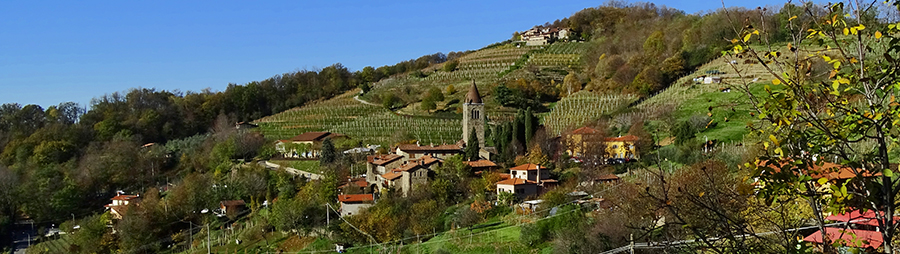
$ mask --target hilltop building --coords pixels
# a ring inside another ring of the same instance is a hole
[[[521,36],[521,40],[526,42],[526,45],[531,46],[547,45],[557,40],[564,40],[568,39],[571,32],[568,28],[547,28],[535,27],[525,31]]]

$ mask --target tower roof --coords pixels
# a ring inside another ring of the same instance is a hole
[[[477,104],[481,104],[483,103],[474,80],[473,79],[472,85],[467,95],[466,96],[465,103],[470,104],[474,103]]]

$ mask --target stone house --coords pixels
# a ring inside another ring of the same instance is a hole
[[[339,195],[338,197],[340,204],[340,213],[342,217],[357,214],[363,209],[370,207],[375,203],[374,194],[352,194],[350,195]]]
[[[378,176],[385,174],[390,171],[390,169],[398,168],[403,162],[404,156],[396,154],[389,154],[385,155],[373,155],[367,156],[367,163],[366,180],[370,185],[379,182]]]
[[[386,173],[379,176],[379,180],[378,185],[380,189],[393,189],[401,192],[405,197],[418,185],[428,184],[429,178],[433,176],[434,169],[444,163],[440,159],[430,156],[424,156],[417,159],[407,161],[398,168],[393,169]]]
[[[401,144],[395,148],[395,154],[407,158],[407,161],[425,156],[430,156],[435,158],[444,159],[448,158],[454,155],[462,153],[462,146],[457,144],[447,145],[448,144],[438,145],[427,145],[423,146],[418,144]]]

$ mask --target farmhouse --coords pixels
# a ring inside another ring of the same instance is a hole
[[[549,28],[535,27],[525,31],[521,36],[522,41],[525,41],[527,46],[534,46],[550,44],[556,40],[563,40],[568,39],[571,32],[568,28]]]
[[[386,155],[373,155],[367,156],[367,162],[366,181],[371,184],[375,184],[378,180],[377,176],[387,173],[391,169],[399,167],[403,162],[404,156],[396,154],[388,154]]]
[[[564,138],[567,148],[567,153],[575,157],[581,157],[593,150],[594,147],[601,143],[601,134],[598,130],[585,126],[572,131]]]
[[[530,196],[536,195],[542,192],[557,186],[558,181],[550,178],[548,169],[542,166],[534,164],[525,164],[510,168],[510,178],[496,183],[498,195],[503,192],[510,192],[515,194],[517,198],[524,199]]]
[[[462,153],[462,146],[457,144],[447,145],[448,144],[438,145],[427,145],[423,146],[418,144],[401,144],[395,148],[395,154],[400,156],[405,157],[409,160],[419,158],[425,156],[431,156],[436,158],[445,159],[457,154]]]
[[[379,176],[378,184],[380,189],[391,189],[402,192],[403,196],[408,196],[409,192],[414,189],[417,185],[423,185],[428,183],[429,178],[433,176],[433,170],[444,162],[437,158],[430,156],[424,156],[417,159],[407,161],[398,168],[393,169],[386,173]]]
[[[363,209],[370,207],[374,204],[374,194],[353,194],[351,195],[339,195],[338,199],[340,203],[340,213],[342,217],[357,214]]]
[[[326,138],[330,138],[333,141],[350,138],[345,135],[336,133],[326,132],[307,132],[289,139],[276,141],[276,149],[284,158],[318,158],[322,143]]]
[[[635,145],[635,143],[641,139],[637,136],[631,135],[626,135],[613,138],[605,138],[606,148],[606,159],[626,159],[630,160],[635,159],[640,159]]]
[[[104,206],[111,211],[110,212],[113,218],[117,220],[121,219],[127,211],[128,205],[138,203],[141,199],[140,195],[125,195],[119,192],[115,197],[111,198],[111,203]]]

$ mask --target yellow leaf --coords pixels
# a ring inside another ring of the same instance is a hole
[[[864,30],[866,27],[862,24],[857,25],[859,26],[853,27],[857,29],[855,30]]]
[[[874,35],[876,39],[877,39],[882,37],[882,33],[880,31],[876,31]]]
[[[700,192],[698,195],[698,197],[703,197],[705,194],[705,192]]]
[[[790,17],[788,21],[793,21],[791,20],[795,19],[799,17],[795,15],[796,16],[792,16],[791,19]]]
[[[849,30],[848,28],[844,28],[843,30],[843,34],[846,35],[848,35],[850,31]]]
[[[752,34],[749,33],[747,34],[743,37],[743,41],[746,42],[749,40]]]
[[[779,79],[776,79],[772,80],[772,82],[774,85],[778,85],[782,83],[781,82]]]
[[[758,35],[761,33],[757,30],[754,30],[752,34]]]

